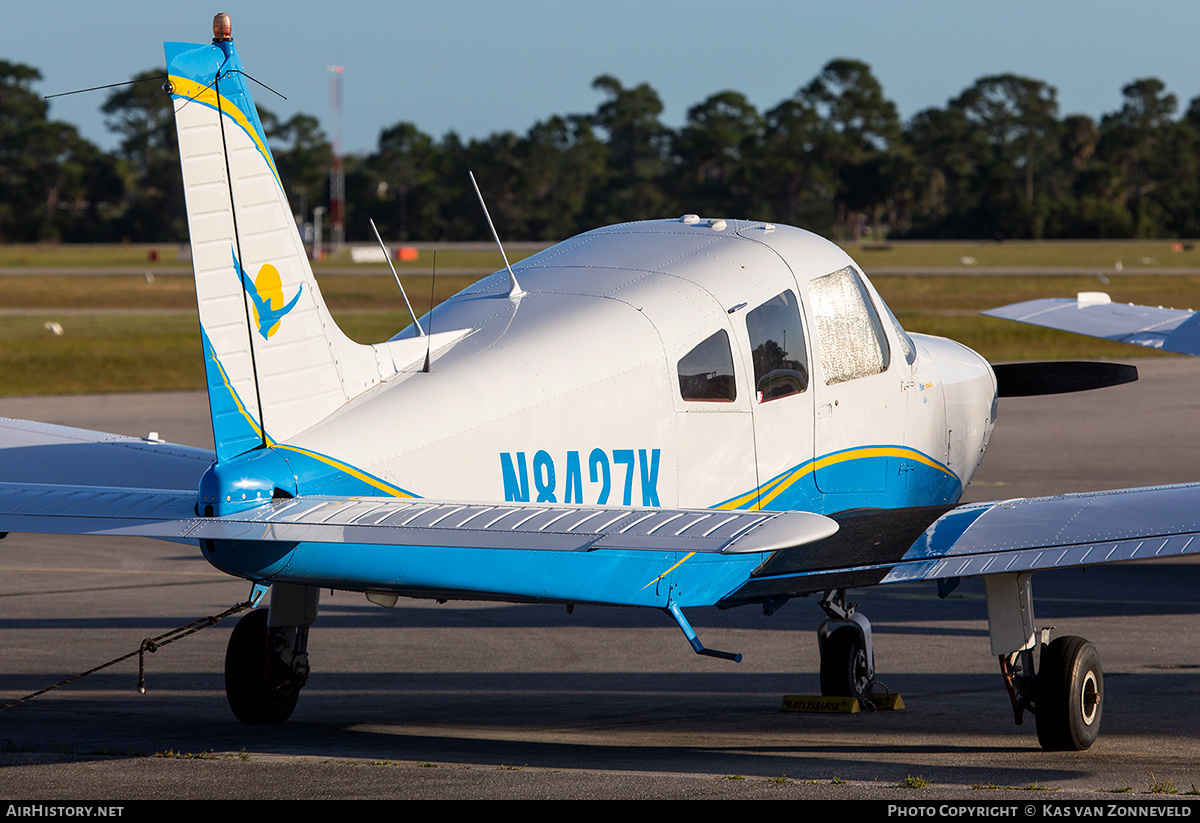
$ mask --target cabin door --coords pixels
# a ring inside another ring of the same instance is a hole
[[[810,365],[801,308],[795,290],[789,289],[744,311],[744,325],[735,320],[734,324],[748,357],[747,371],[751,386],[750,399],[754,428],[754,452],[757,480],[754,496],[744,507],[776,510],[791,509],[809,510],[814,505],[816,494],[811,475],[813,452],[812,430],[813,400],[810,383]]]

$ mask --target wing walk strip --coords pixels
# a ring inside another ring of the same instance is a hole
[[[957,479],[957,475],[947,467],[919,451],[904,446],[868,446],[854,448],[830,454],[807,462],[781,474],[750,491],[719,504],[716,508],[734,510],[744,507],[759,509],[767,507],[780,495],[800,480],[810,474],[843,463],[875,458],[899,458],[925,465]]]
[[[202,518],[195,515],[196,492],[100,487],[0,483],[0,532],[12,531],[123,535],[184,539],[373,544],[424,547],[565,551],[619,550],[735,554],[771,552],[819,540],[835,532],[838,524],[824,516],[802,512],[724,512],[716,517],[708,510],[569,507],[529,504],[498,505],[415,501],[387,498],[349,498],[307,497],[275,501],[252,510],[222,517]]]

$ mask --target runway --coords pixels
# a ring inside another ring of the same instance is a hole
[[[828,716],[779,713],[781,696],[818,692],[816,629],[823,616],[813,600],[796,600],[769,619],[755,609],[691,611],[688,616],[707,646],[743,653],[742,664],[696,656],[668,617],[652,611],[577,606],[572,615],[557,607],[404,601],[387,611],[349,593],[326,594],[309,642],[313,674],[292,720],[280,727],[250,728],[232,719],[223,694],[222,660],[231,620],[146,656],[146,695],[138,694],[136,658],[0,714],[0,795],[8,799],[263,798],[893,798],[922,802],[953,798],[976,802],[1143,798],[1153,780],[1185,792],[1200,784],[1200,724],[1193,706],[1200,697],[1200,562],[1166,562],[1038,574],[1033,584],[1038,623],[1092,640],[1105,669],[1106,700],[1100,740],[1086,753],[1048,754],[1038,749],[1032,718],[1017,728],[988,640],[982,583],[968,580],[949,599],[940,601],[929,583],[861,590],[852,597],[873,622],[878,677],[908,703],[905,712]],[[140,641],[244,600],[249,584],[220,575],[189,547],[141,540],[88,540],[12,535],[0,542],[0,700],[6,702],[136,649]],[[1140,363],[1140,382],[1077,396],[1001,400],[997,429],[967,501],[1192,481],[1200,474],[1200,361],[1181,358]],[[206,400],[198,393],[88,397],[0,398],[0,414],[209,446]],[[918,793],[901,785],[910,776],[929,781]]]

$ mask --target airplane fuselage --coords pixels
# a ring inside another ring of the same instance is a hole
[[[506,271],[484,278],[421,319],[428,341],[411,326],[387,344],[413,361],[319,423],[269,450],[278,464],[271,481],[287,495],[354,494],[549,504],[796,510],[831,513],[862,507],[887,508],[955,503],[981,460],[995,417],[996,384],[991,369],[979,355],[953,341],[905,333],[851,259],[838,246],[800,229],[754,222],[685,219],[622,224],[569,239],[517,265],[523,295],[510,298]],[[331,577],[327,551],[304,549],[241,548],[235,562],[210,556],[222,569],[247,576],[407,593],[540,599],[654,605],[714,602],[744,580],[762,557],[656,558],[600,552],[538,559],[491,550],[463,551],[463,558],[383,547],[341,547],[341,571]],[[671,584],[650,585],[669,569]],[[426,345],[431,351],[429,372],[422,370]]]
[[[832,243],[796,228],[730,221],[720,229],[671,220],[609,227],[560,243],[516,267],[525,296],[508,298],[506,273],[497,272],[441,305],[422,325],[463,336],[433,354],[428,374],[416,363],[289,442],[296,447],[331,455],[421,497],[585,504],[787,509],[833,512],[860,506],[891,507],[955,502],[975,471],[994,423],[995,382],[984,359],[956,342],[904,333],[853,261]],[[729,371],[697,387],[692,366]],[[778,362],[761,362],[770,348]],[[822,282],[836,272],[842,283]]]

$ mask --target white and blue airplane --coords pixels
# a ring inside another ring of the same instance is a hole
[[[1030,580],[1034,571],[1195,552],[1197,488],[1189,486],[956,506],[985,452],[1001,396],[1045,373],[1032,366],[997,374],[976,352],[950,340],[906,333],[852,259],[836,245],[803,230],[768,223],[696,216],[616,225],[574,237],[473,284],[386,342],[360,346],[338,330],[314,278],[223,15],[217,16],[212,44],[166,43],[167,85],[176,117],[215,447],[213,451],[24,421],[0,420],[0,532],[147,536],[196,545],[212,566],[250,582],[255,604],[270,590],[269,607],[249,612],[232,632],[225,663],[227,698],[236,717],[248,723],[280,723],[290,716],[310,672],[306,644],[322,588],[358,591],[384,607],[403,597],[650,607],[669,613],[697,653],[737,660],[739,655],[705,648],[683,614],[690,607],[756,605],[771,613],[794,597],[821,594],[821,686],[823,693],[869,699],[874,670],[870,624],[846,599],[847,589],[908,581],[936,581],[943,592],[968,575],[985,579],[991,640],[1019,722],[1031,710],[1044,748],[1088,748],[1099,733],[1104,691],[1098,653],[1089,642],[1035,628]],[[1073,389],[1129,379],[1101,365]]]

